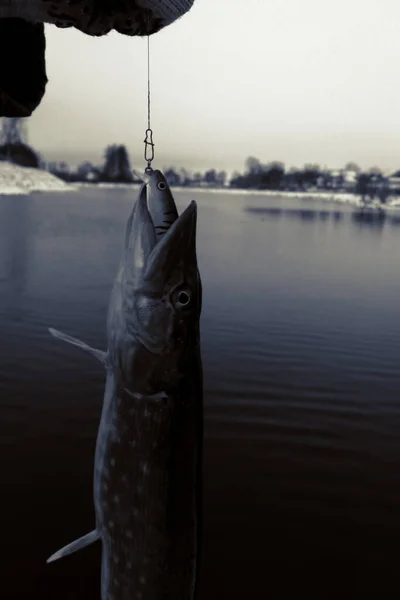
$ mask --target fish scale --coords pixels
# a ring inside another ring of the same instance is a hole
[[[151,586],[159,586],[157,572],[162,574],[166,552],[163,540],[167,539],[163,529],[167,521],[166,508],[166,499],[168,495],[168,483],[167,470],[169,440],[162,437],[162,432],[169,429],[169,422],[171,418],[171,407],[164,404],[161,411],[157,406],[148,407],[145,398],[136,400],[124,393],[114,399],[115,407],[113,428],[122,435],[104,438],[100,443],[100,450],[98,477],[95,482],[96,513],[106,529],[114,518],[116,507],[120,516],[120,527],[124,530],[126,541],[111,537],[103,550],[112,557],[113,568],[104,574],[103,583],[109,594],[116,594],[120,584],[120,579],[129,576],[131,589],[140,590],[149,597],[153,597],[154,593]],[[148,568],[142,559],[152,557],[150,562],[152,573],[148,573]],[[112,468],[105,469],[104,465],[112,463]],[[134,446],[130,443],[133,437],[136,442]]]

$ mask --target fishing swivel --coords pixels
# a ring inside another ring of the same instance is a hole
[[[144,142],[145,146],[144,157],[147,164],[147,168],[146,166],[145,172],[150,174],[152,171],[151,163],[154,158],[154,147],[155,145],[153,141],[153,133],[151,128],[148,128],[145,133],[145,138]]]

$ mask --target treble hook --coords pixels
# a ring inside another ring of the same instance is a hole
[[[145,147],[144,156],[147,166],[144,172],[151,173],[152,171],[151,163],[154,158],[154,147],[155,145],[152,138],[153,134],[152,129],[148,128],[145,133],[146,136],[144,141]]]

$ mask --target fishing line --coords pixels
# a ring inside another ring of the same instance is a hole
[[[145,146],[144,155],[145,161],[147,162],[147,166],[144,171],[151,175],[152,171],[151,163],[154,158],[154,151],[153,132],[151,128],[151,101],[150,78],[150,37],[148,34],[147,39],[147,129],[145,133],[145,138],[144,142]]]

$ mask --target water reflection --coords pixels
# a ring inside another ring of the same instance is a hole
[[[333,222],[336,224],[343,220],[343,213],[338,211],[334,211],[332,214],[333,218]]]
[[[322,220],[325,221],[329,220],[334,213],[329,210],[301,209],[290,208],[264,207],[255,207],[249,206],[245,208],[246,212],[257,214],[262,218],[267,216],[268,217],[277,218],[281,217],[299,219],[306,221]]]
[[[7,283],[7,288],[13,297],[13,311],[18,310],[18,300],[23,296],[26,291],[32,256],[31,213],[31,206],[26,196],[14,196],[10,197],[4,196],[0,198],[0,232],[1,239],[0,252],[0,267],[1,279]]]
[[[352,211],[346,210],[332,210],[285,208],[275,207],[261,207],[247,206],[244,210],[249,213],[259,216],[260,220],[271,219],[281,219],[285,218],[292,219],[296,219],[309,222],[314,221],[332,222],[336,224],[342,223],[346,220],[350,220],[359,229],[363,228],[376,231],[381,232],[386,225],[394,227],[400,226],[400,214],[391,214],[387,211],[383,209],[375,210],[356,209]]]
[[[374,231],[378,233],[382,232],[383,229],[386,223],[389,219],[386,211],[382,210],[377,210],[377,211],[361,209],[352,213],[352,221],[357,225],[358,229],[369,229]]]

